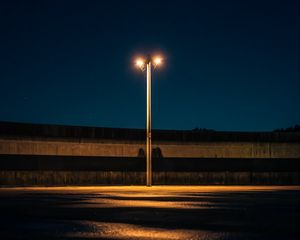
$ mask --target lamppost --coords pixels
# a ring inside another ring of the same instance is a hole
[[[146,127],[146,184],[149,188],[152,184],[152,150],[151,129],[151,80],[152,66],[155,68],[160,65],[162,64],[162,58],[159,56],[152,57],[151,55],[147,55],[146,58],[138,58],[135,63],[137,67],[138,67],[143,71],[147,71],[147,106]]]

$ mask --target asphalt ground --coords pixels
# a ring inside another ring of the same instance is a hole
[[[156,186],[152,187],[130,186],[100,187],[69,187],[25,188],[0,188],[0,239],[214,239],[300,239],[300,186]]]

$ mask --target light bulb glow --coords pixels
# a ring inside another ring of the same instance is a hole
[[[154,60],[154,64],[157,65],[161,65],[162,63],[162,58],[160,57],[155,57]]]
[[[142,68],[144,64],[144,60],[142,59],[137,59],[135,65],[136,63],[136,66],[141,68],[141,66]]]

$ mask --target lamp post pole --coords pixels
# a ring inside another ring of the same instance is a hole
[[[146,186],[151,187],[152,183],[152,149],[151,128],[151,81],[152,65],[155,68],[163,63],[163,61],[162,57],[158,56],[154,56],[154,59],[151,55],[147,55],[145,59],[144,57],[136,59],[136,66],[142,70],[143,72],[146,68],[147,78],[147,103],[146,124]]]
[[[147,127],[146,132],[146,158],[146,183],[149,188],[152,184],[152,149],[151,130],[151,59],[149,56],[149,58],[147,61],[147,118],[146,123]]]

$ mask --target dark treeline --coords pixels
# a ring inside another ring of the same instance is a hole
[[[145,129],[133,129],[111,128],[91,127],[69,126],[58,125],[36,124],[5,122],[0,122],[0,136],[12,138],[13,137],[28,137],[33,138],[37,137],[56,138],[87,139],[106,139],[115,140],[138,141],[145,141],[146,136]],[[181,142],[222,141],[267,142],[300,142],[300,132],[223,132],[206,129],[184,130],[160,130],[154,129],[152,133],[153,141],[177,141]]]
[[[294,126],[286,128],[276,129],[275,128],[274,132],[300,132],[300,125],[296,125]]]
[[[200,128],[196,127],[197,128],[192,129],[192,132],[215,132],[215,130],[211,129],[204,128]]]

